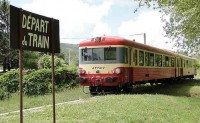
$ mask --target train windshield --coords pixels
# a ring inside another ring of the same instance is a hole
[[[98,63],[126,63],[127,61],[127,50],[126,48],[114,47],[106,47],[102,48],[88,48],[80,49],[80,55],[79,59],[80,63],[85,63],[87,64],[88,63],[90,64],[95,63],[93,64]]]

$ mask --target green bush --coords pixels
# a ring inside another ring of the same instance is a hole
[[[51,56],[47,55],[43,55],[43,56],[39,58],[38,64],[38,68],[40,69],[43,68],[47,68],[45,69],[50,68],[51,68],[52,64],[51,66],[52,62],[51,61]],[[54,64],[55,68],[64,67],[66,67],[66,65],[63,59],[59,58],[56,56],[54,56]]]
[[[26,69],[37,69],[38,68],[37,64],[39,59],[41,55],[37,52],[29,51],[24,51],[23,54],[23,68]]]
[[[76,68],[68,66],[66,67],[61,67],[57,69],[56,68],[55,75],[55,81],[56,85],[60,88],[61,86],[64,87],[70,88],[76,86],[76,82],[74,81],[75,79],[78,75],[76,71],[77,71]]]
[[[64,85],[68,84],[70,80],[67,80],[67,76],[66,78],[67,72],[68,72],[66,67],[59,67],[59,68],[55,70],[55,84],[59,86],[59,87]]]
[[[78,75],[77,71],[77,67],[72,66],[68,66],[66,67],[69,72],[74,74],[77,75]]]
[[[0,100],[3,100],[7,98],[8,100],[10,96],[10,95],[11,94],[4,89],[5,88],[0,88]]]
[[[51,77],[51,69],[41,69],[36,71],[35,71],[24,77],[24,93],[29,96],[35,95],[35,96],[39,95],[43,95],[47,93],[51,92]],[[76,85],[77,84],[73,81],[72,80],[74,76],[77,76],[71,72],[70,73],[67,69],[67,67],[60,67],[55,70],[55,85],[57,90],[57,88],[66,87],[72,87]],[[70,75],[72,77],[67,77]]]
[[[10,96],[12,92],[13,93],[19,90],[19,77],[18,70],[14,70],[7,72],[0,76],[0,100],[3,100],[7,98],[7,100]]]
[[[13,70],[8,72],[7,72],[0,76],[0,88],[4,88],[4,91],[11,93],[13,93],[17,91],[18,89],[19,91],[19,74],[18,70]]]
[[[51,92],[51,69],[41,69],[39,70],[29,70],[23,71],[27,74],[24,74],[23,79],[23,93],[29,96],[35,95],[35,96],[39,95],[43,95],[47,93]],[[10,71],[0,76],[0,99],[2,99],[9,98],[10,94],[15,92],[19,90],[19,77],[18,70],[12,70],[14,71]],[[76,68],[68,67],[57,67],[59,68],[55,69],[55,84],[56,88],[60,88],[73,87],[77,84],[72,80],[77,76],[76,72]]]
[[[29,95],[27,96],[36,95],[44,95],[46,93],[50,92],[50,89],[49,89],[51,85],[51,73],[50,69],[41,69],[39,70],[38,70],[29,74],[24,77],[23,90],[24,94]]]

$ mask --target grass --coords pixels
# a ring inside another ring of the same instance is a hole
[[[165,122],[176,123],[196,123],[200,122],[200,116],[199,118],[200,110],[200,80],[187,80],[181,82],[170,85],[165,85],[144,86],[135,88],[134,94],[122,95],[113,95],[99,96],[88,98],[90,96],[86,94],[82,95],[79,88],[73,92],[69,91],[68,93],[63,94],[63,95],[72,93],[69,99],[70,100],[81,98],[82,100],[75,102],[68,103],[61,105],[56,106],[56,117],[57,123],[144,123],[161,123]],[[36,111],[28,111],[24,113],[24,122],[31,123],[47,123],[52,122],[52,107],[46,107]],[[5,116],[0,116],[0,123],[19,123],[19,113],[13,113]],[[41,98],[42,101],[49,100],[51,105],[51,100],[46,98],[45,99]],[[27,104],[31,104],[33,100],[30,99]],[[68,100],[62,100],[62,95],[61,97],[60,102]],[[50,95],[48,95],[50,99]]]
[[[82,98],[82,99],[91,97],[89,96],[91,95],[86,94],[82,92],[82,88],[80,87],[77,88],[68,90],[60,91],[62,92],[57,92],[55,96],[56,98],[56,103],[67,102],[65,101],[76,100]],[[23,96],[24,109],[26,109],[40,106],[47,105],[51,105],[52,103],[52,94],[48,94],[48,95],[33,97],[31,97]],[[3,113],[19,110],[19,95],[20,94],[16,93],[12,95],[12,97],[8,100],[0,101],[0,114]]]

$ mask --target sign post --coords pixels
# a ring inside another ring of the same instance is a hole
[[[53,123],[56,123],[56,118],[55,113],[56,115],[55,110],[55,85],[54,82],[55,78],[54,74],[55,76],[54,71],[55,71],[54,68],[54,51],[52,51],[52,98],[53,112]]]
[[[21,37],[22,29],[20,28],[19,32],[19,43],[20,41],[19,46],[19,74],[20,80],[19,84],[20,98],[20,123],[23,123],[23,87],[22,89],[23,81],[23,73],[22,58],[22,41],[21,43],[22,39]],[[22,12],[22,9],[20,9],[20,21],[21,22]],[[21,28],[21,23],[20,24],[20,26]]]
[[[56,123],[56,118],[55,114],[56,116],[55,109],[55,82],[54,84],[55,80],[55,76],[53,75],[55,75],[54,71],[55,73],[54,66],[55,68],[54,63],[54,47],[53,42],[55,41],[52,41],[52,51],[51,56],[52,54],[52,68],[51,66],[52,70],[52,98],[53,112],[53,123]],[[54,21],[52,17],[51,22],[51,28],[52,30],[54,26]],[[51,34],[51,38],[54,38],[53,32],[51,29],[51,33],[53,34]]]
[[[20,79],[19,83],[20,97],[20,123],[23,123],[23,81],[22,83],[23,77],[23,72],[22,55],[22,51],[25,50],[37,51],[46,53],[49,52],[52,54],[52,80],[53,110],[53,123],[57,122],[56,121],[55,110],[55,91],[54,82],[55,78],[54,74],[54,53],[60,53],[60,47],[59,26],[59,20],[58,20],[40,15],[20,9],[11,5],[10,8],[10,47],[14,49],[19,49],[19,75]]]

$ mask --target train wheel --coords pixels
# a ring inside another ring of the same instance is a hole
[[[91,86],[89,87],[90,93],[90,94],[94,96],[99,94],[99,88],[95,86]]]
[[[120,94],[122,89],[119,87],[113,87],[110,89],[110,93],[115,94]]]
[[[122,88],[124,93],[132,93],[133,91],[133,89],[132,85],[128,84],[124,85]]]

